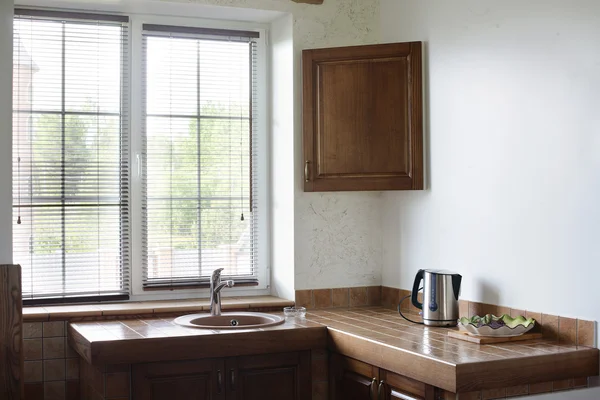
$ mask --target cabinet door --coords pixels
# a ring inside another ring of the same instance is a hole
[[[381,387],[379,400],[433,400],[435,388],[431,386],[419,381],[391,372],[384,370],[380,370],[380,383]]]
[[[249,356],[230,358],[226,359],[227,383],[227,400],[301,400],[310,399],[312,395],[311,384],[310,351],[302,352]]]
[[[208,359],[207,360],[166,362],[133,365],[132,378],[133,400],[139,400],[225,400],[224,371],[224,360]]]
[[[308,50],[303,51],[303,109],[304,191],[413,190],[423,188],[422,69],[420,42]]]
[[[330,398],[333,400],[377,400],[377,395],[379,372],[378,368],[369,364],[337,354],[332,354],[330,361]]]

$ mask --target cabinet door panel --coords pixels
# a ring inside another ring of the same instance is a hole
[[[223,400],[225,396],[222,375],[224,368],[224,362],[220,360],[207,359],[209,360],[166,362],[133,365],[132,374],[133,400],[170,400],[174,399],[181,400]]]
[[[338,355],[334,353],[331,358],[330,371],[330,398],[334,400],[375,400],[375,394],[377,387],[377,381],[379,377],[379,369],[373,366],[354,359]]]
[[[380,370],[380,377],[382,382],[384,382],[386,396],[379,400],[420,400],[424,399],[429,400],[434,400],[434,388],[431,386],[419,381],[385,370]]]
[[[310,352],[300,352],[296,353],[287,353],[239,357],[226,360],[228,400],[277,400],[281,399],[298,400],[310,399],[311,395],[310,356]]]
[[[420,42],[309,50],[303,51],[304,123],[305,191],[380,190],[423,189],[421,47]]]

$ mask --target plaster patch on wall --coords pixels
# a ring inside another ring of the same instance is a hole
[[[296,268],[295,281],[296,289],[381,285],[382,239],[379,230],[381,218],[381,207],[375,205],[380,201],[381,193],[356,193],[334,194],[328,193],[309,195],[297,200],[296,209],[300,217],[296,221],[296,232],[303,237],[296,237],[296,265],[303,268]]]
[[[319,6],[295,3],[289,0],[204,0],[186,1],[181,2],[269,10],[287,12],[293,15],[294,46],[296,71],[295,76],[295,98],[294,157],[296,166],[295,181],[295,289],[380,285],[381,281],[382,259],[381,255],[382,239],[380,224],[381,193],[331,193],[325,194],[303,193],[300,181],[302,174],[301,138],[302,134],[301,117],[301,49],[380,43],[380,0],[328,0]],[[273,265],[273,268],[291,268],[287,266]],[[292,157],[292,154],[285,154],[281,157]],[[272,164],[276,168],[277,161],[273,160]]]

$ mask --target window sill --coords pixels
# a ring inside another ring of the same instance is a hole
[[[210,305],[209,299],[185,300],[151,301],[120,303],[111,303],[88,305],[63,305],[39,307],[23,307],[23,322],[31,322],[79,319],[84,318],[88,319],[129,315],[157,315],[169,313],[190,313],[204,311],[209,311]],[[294,300],[288,300],[272,296],[249,296],[247,297],[238,297],[222,298],[222,310],[229,310],[233,309],[237,310],[263,308],[276,308],[294,305]]]

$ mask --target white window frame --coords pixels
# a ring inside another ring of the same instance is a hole
[[[270,113],[268,106],[268,95],[269,91],[267,45],[268,25],[262,23],[242,22],[225,19],[202,19],[202,6],[179,5],[175,3],[153,4],[152,14],[147,14],[143,2],[127,6],[86,2],[58,1],[51,3],[52,9],[62,11],[97,12],[127,15],[130,19],[129,39],[130,109],[130,153],[129,157],[131,226],[130,301],[205,298],[209,296],[209,289],[175,289],[171,288],[144,290],[142,284],[143,269],[142,256],[142,164],[142,69],[143,64],[142,45],[142,24],[149,24],[252,31],[260,32],[260,36],[257,40],[257,110],[257,143],[262,155],[257,158],[258,190],[258,285],[225,289],[222,293],[223,297],[257,295],[267,295],[271,293],[270,276],[271,266],[270,253],[270,206],[269,141],[268,120]],[[16,2],[15,7],[31,7],[48,9],[48,1],[37,0],[24,3]],[[218,12],[215,7],[211,7],[211,13]]]

